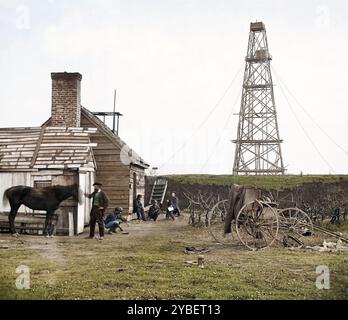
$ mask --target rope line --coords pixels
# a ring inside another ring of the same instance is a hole
[[[241,91],[240,94],[238,94],[234,103],[232,106],[231,112],[230,113],[226,120],[226,121],[220,135],[214,147],[206,161],[203,165],[200,170],[200,174],[205,169],[206,165],[207,165],[214,154],[222,138],[223,134],[225,131],[228,125],[229,124],[234,111],[234,109],[238,101],[240,100],[241,96]]]
[[[285,93],[285,92],[281,83],[281,81],[279,81],[279,85],[279,86],[284,97],[291,111],[295,118],[305,135],[316,151],[320,157],[326,164],[333,174],[335,171],[331,165],[328,161],[323,155],[304,127],[296,113],[289,100]],[[277,73],[275,73],[276,76],[278,80],[279,80],[278,77]]]
[[[279,81],[279,83],[281,83],[287,91],[292,97],[297,104],[308,117],[319,129],[326,137],[342,151],[348,156],[348,151],[346,150],[333,139],[319,124],[310,114],[303,106],[298,100],[295,96],[289,89],[282,79],[281,79],[279,75],[274,68],[275,67],[272,67],[273,71],[276,75]]]
[[[159,166],[159,169],[161,169],[173,159],[176,155],[178,153],[184,149],[188,143],[197,133],[210,118],[211,116],[221,103],[235,82],[241,71],[243,67],[243,65],[241,65],[239,69],[237,71],[233,78],[223,93],[210,111],[200,124],[193,132],[178,149],[176,149],[174,153],[165,161]]]

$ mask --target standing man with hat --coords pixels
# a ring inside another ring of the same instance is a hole
[[[95,226],[98,222],[99,232],[99,236],[100,234],[99,240],[104,240],[104,221],[103,219],[104,213],[109,204],[109,200],[105,193],[102,190],[102,184],[98,182],[93,183],[94,188],[94,192],[90,194],[86,194],[87,198],[92,198],[92,208],[90,214],[90,231],[89,238],[94,238],[95,230]]]

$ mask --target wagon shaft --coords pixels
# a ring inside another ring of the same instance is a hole
[[[314,224],[314,229],[325,234],[329,235],[341,240],[342,241],[348,243],[348,239],[342,236],[341,235],[331,231],[319,226],[315,225]]]

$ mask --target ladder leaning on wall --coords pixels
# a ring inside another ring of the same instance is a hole
[[[167,190],[167,187],[168,183],[166,179],[161,178],[157,178],[154,183],[151,194],[150,201],[150,205],[152,201],[153,200],[157,200],[158,204],[161,205],[163,204],[165,195]]]

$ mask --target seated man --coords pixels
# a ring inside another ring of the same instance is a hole
[[[137,215],[137,220],[141,220],[146,221],[144,210],[144,207],[141,201],[142,195],[137,195],[136,199],[134,199],[133,204],[133,213],[136,213]]]
[[[170,219],[175,220],[175,216],[174,211],[175,210],[170,200],[168,200],[167,203],[166,218],[167,219],[172,218]]]
[[[151,205],[148,212],[148,220],[154,219],[152,220],[156,221],[159,215],[160,209],[160,208],[157,203],[157,200],[152,200]]]
[[[113,214],[110,214],[106,217],[105,222],[105,228],[110,230],[108,232],[109,234],[116,233],[118,228],[122,233],[123,229],[119,225],[123,222],[127,222],[127,220],[122,216],[123,208],[118,207],[114,210]]]

